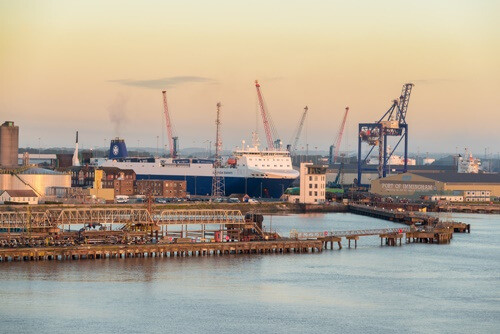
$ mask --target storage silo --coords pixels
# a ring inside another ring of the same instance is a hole
[[[19,135],[19,127],[14,125],[14,122],[10,121],[6,121],[0,127],[0,166],[9,167],[18,166],[18,157]]]

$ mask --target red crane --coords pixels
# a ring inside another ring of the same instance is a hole
[[[163,97],[164,110],[166,121],[167,132],[169,147],[171,159],[176,157],[176,151],[174,145],[174,139],[172,131],[172,126],[169,114],[167,102],[166,91],[164,91],[166,90],[162,91]]]
[[[344,129],[346,121],[347,115],[348,115],[349,107],[346,107],[344,117],[338,132],[335,142],[335,147],[333,163],[335,163],[338,157],[338,155],[340,147]]]
[[[275,129],[270,116],[267,111],[267,109],[265,106],[264,100],[260,90],[260,85],[256,79],[255,81],[256,87],[260,108],[261,113],[263,121],[263,125],[265,130],[268,148],[270,150],[275,150],[276,146],[275,144],[275,140],[279,140]]]

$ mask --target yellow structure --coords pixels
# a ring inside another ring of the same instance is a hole
[[[90,189],[90,194],[92,197],[99,198],[103,199],[107,201],[114,201],[115,195],[115,193],[114,188],[105,188],[107,189],[102,188],[103,170],[97,169],[96,169],[94,173],[94,183],[93,188]]]

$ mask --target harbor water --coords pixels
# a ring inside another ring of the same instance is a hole
[[[395,247],[381,246],[379,237],[361,237],[356,248],[348,248],[344,239],[342,249],[326,250],[320,253],[237,255],[194,257],[107,259],[99,260],[23,262],[0,263],[0,333],[321,333],[326,332],[349,333],[500,333],[500,217],[496,215],[454,214],[453,219],[471,224],[471,234],[454,234],[451,244],[445,245],[413,243]],[[309,232],[320,231],[369,229],[403,226],[386,221],[345,213],[265,216],[265,227],[287,236],[292,229]]]

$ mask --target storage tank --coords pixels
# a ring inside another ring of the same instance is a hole
[[[0,127],[0,166],[7,167],[11,167],[18,166],[18,156],[19,134],[19,127],[14,125],[14,122],[10,121],[6,121]]]

